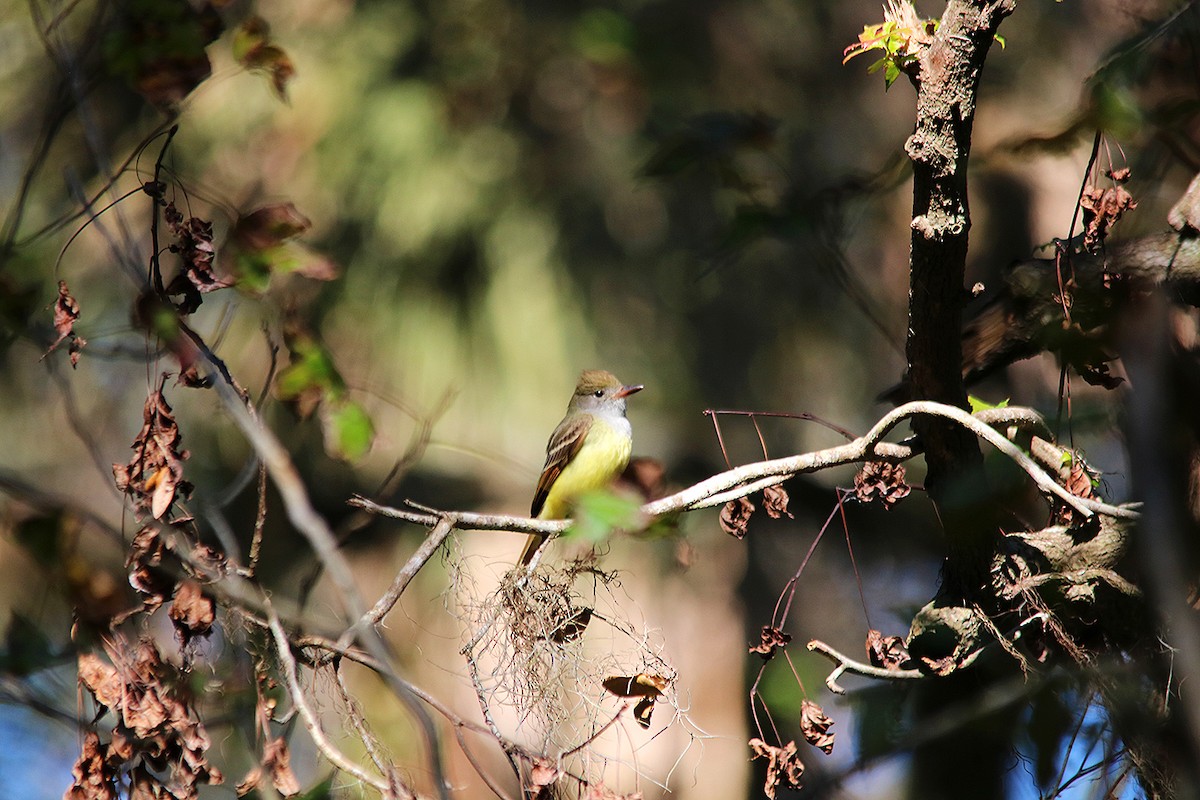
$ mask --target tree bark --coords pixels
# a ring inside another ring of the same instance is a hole
[[[961,321],[966,294],[964,280],[970,221],[967,193],[967,170],[981,69],[1002,19],[1013,11],[1015,0],[992,2],[951,0],[931,44],[921,55],[915,82],[917,90],[917,123],[905,149],[913,162],[914,188],[910,266],[909,326],[906,350],[909,383],[913,397],[968,407],[962,375]],[[959,426],[936,420],[919,420],[912,425],[924,443],[928,473],[926,485],[942,511],[948,537],[943,591],[970,594],[985,576],[996,534],[994,526],[979,523],[977,514],[969,508],[982,496],[972,485],[980,473],[981,455],[975,438]]]
[[[916,129],[904,147],[913,163],[914,185],[910,263],[909,327],[906,348],[909,387],[914,399],[926,399],[967,408],[967,399],[962,376],[962,311],[967,295],[964,279],[970,221],[967,193],[967,173],[976,101],[982,67],[1001,21],[1014,9],[1015,1],[950,0],[929,48],[922,53],[914,81],[917,91]],[[938,507],[946,533],[947,554],[939,595],[943,603],[969,605],[984,593],[991,557],[998,539],[998,528],[990,522],[989,504],[981,485],[982,459],[976,438],[959,426],[936,420],[914,420],[913,428],[923,441],[928,472],[925,484]],[[947,765],[972,765],[971,786],[981,788],[979,798],[1003,796],[1006,748],[1010,746],[1007,733],[996,738],[957,736],[940,738],[935,747],[919,748],[914,754],[909,795],[915,797],[949,796],[945,787],[966,785],[945,781]],[[979,691],[973,676],[938,682],[929,692],[920,692],[918,716]],[[917,655],[923,644],[910,639],[910,649]]]

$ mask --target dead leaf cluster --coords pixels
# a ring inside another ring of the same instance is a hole
[[[909,495],[911,488],[906,481],[906,471],[902,465],[878,461],[867,461],[856,475],[854,481],[855,496],[858,501],[865,504],[877,500],[882,504],[885,509],[889,509],[901,500]]]
[[[133,645],[119,637],[104,641],[108,661],[91,652],[78,656],[79,681],[101,705],[113,712],[117,720],[107,745],[93,732],[85,738],[81,754],[73,770],[74,780],[64,795],[64,800],[117,800],[117,776],[129,773],[135,777],[130,797],[142,800],[166,796],[181,800],[196,800],[200,784],[220,784],[223,780],[221,773],[206,760],[211,741],[195,712],[178,688],[179,677],[162,659],[156,646],[146,638]]]
[[[1086,187],[1079,200],[1083,213],[1085,229],[1084,240],[1084,249],[1090,253],[1097,253],[1102,247],[1111,229],[1126,211],[1136,208],[1137,204],[1130,193],[1121,185],[1130,178],[1130,170],[1126,168],[1118,170],[1107,170],[1106,175],[1113,181],[1113,185],[1103,189],[1092,186]]]
[[[117,487],[132,498],[135,511],[139,516],[148,511],[154,519],[163,519],[178,495],[189,495],[193,485],[183,479],[183,462],[189,455],[187,451],[179,449],[182,437],[169,405],[162,394],[166,375],[160,378],[157,388],[148,396],[144,408],[144,425],[132,445],[134,456],[127,465],[113,464],[113,472]]]
[[[185,218],[172,202],[166,202],[163,212],[164,222],[176,240],[167,249],[180,257],[181,271],[167,288],[169,296],[183,296],[177,307],[181,314],[192,314],[198,309],[202,301],[201,295],[233,285],[230,280],[218,278],[213,272],[216,250],[213,241],[213,226],[211,222],[193,216]]]
[[[785,647],[792,639],[791,635],[774,626],[762,626],[760,634],[760,642],[756,645],[749,645],[749,652],[759,654],[765,660],[770,660],[780,648]]]
[[[752,760],[760,758],[768,758],[767,775],[764,787],[764,793],[770,800],[774,800],[779,786],[796,791],[800,788],[800,780],[804,771],[804,766],[798,756],[796,742],[790,741],[783,747],[772,746],[760,739],[754,737],[748,743],[753,752]]]

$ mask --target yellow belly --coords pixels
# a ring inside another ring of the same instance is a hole
[[[598,419],[593,423],[579,451],[563,470],[551,487],[538,517],[542,519],[563,519],[569,515],[572,502],[581,494],[606,487],[623,472],[629,462],[632,446],[632,440],[628,433],[607,422]]]

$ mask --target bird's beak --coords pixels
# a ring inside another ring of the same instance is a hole
[[[642,385],[632,385],[628,386],[623,386],[620,390],[615,393],[614,397],[618,399],[623,398],[640,391],[645,387]]]

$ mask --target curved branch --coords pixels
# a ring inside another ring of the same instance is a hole
[[[746,464],[715,475],[667,497],[643,505],[640,511],[650,519],[673,513],[700,509],[744,496],[797,475],[870,460],[898,463],[913,457],[920,449],[911,441],[900,443],[883,442],[883,438],[905,419],[921,416],[937,417],[956,423],[1001,451],[1026,472],[1044,494],[1055,496],[1086,518],[1098,514],[1132,520],[1141,516],[1135,510],[1073,495],[1058,483],[1040,466],[991,425],[1014,425],[1042,432],[1045,426],[1036,412],[1022,408],[987,409],[973,415],[954,406],[927,401],[914,401],[896,408],[879,420],[867,434],[844,445],[792,456]],[[452,515],[422,506],[420,510],[389,508],[356,494],[347,503],[371,512],[432,527],[450,519],[452,528],[558,535],[571,526],[571,520],[547,521],[515,516],[456,512]]]
[[[807,649],[825,657],[835,664],[835,669],[830,673],[825,682],[830,691],[843,696],[847,691],[837,683],[837,679],[846,672],[876,678],[892,680],[914,680],[926,676],[918,669],[892,670],[871,665],[852,659],[819,640],[811,640],[807,645]]]

